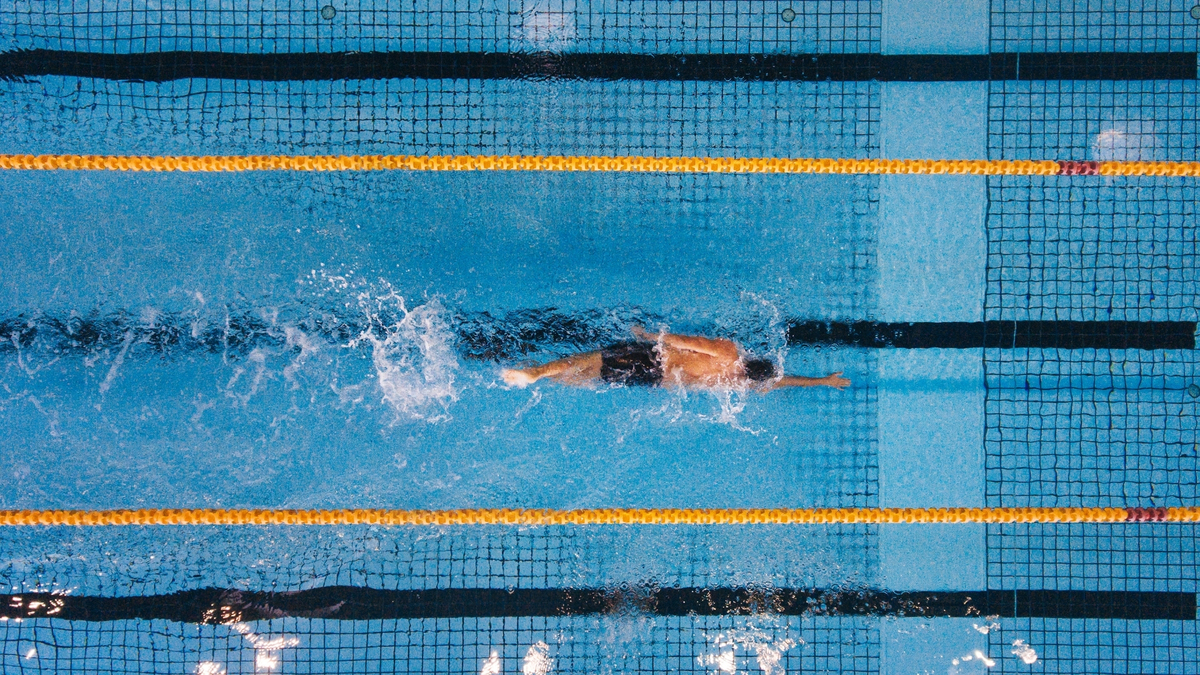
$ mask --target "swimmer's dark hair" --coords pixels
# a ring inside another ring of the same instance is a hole
[[[776,369],[775,365],[772,361],[765,359],[747,359],[744,363],[744,368],[746,376],[751,380],[756,382],[760,382],[772,379],[776,376]]]

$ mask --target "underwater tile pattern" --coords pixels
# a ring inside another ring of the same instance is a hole
[[[667,3],[644,0],[432,0],[352,0],[348,2],[282,2],[259,0],[227,6],[178,2],[132,4],[106,0],[55,0],[49,3],[9,0],[0,3],[0,42],[11,48],[34,48],[109,53],[133,53],[176,50],[248,53],[365,51],[661,53],[879,53],[882,0],[690,0]]]
[[[1196,51],[1200,22],[1191,12],[1194,3],[1169,0],[991,0],[991,52],[1161,52]]]

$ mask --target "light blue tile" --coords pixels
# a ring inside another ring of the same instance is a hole
[[[973,524],[891,524],[879,526],[879,545],[880,577],[882,588],[892,591],[976,591],[986,588],[986,525]]]
[[[982,507],[984,495],[983,438],[984,420],[984,394],[981,350],[883,350],[879,356],[878,405],[880,503],[885,507],[908,508],[947,507]]]
[[[985,624],[984,620],[942,618],[938,619],[901,618],[883,620],[880,626],[881,654],[881,675],[981,675],[989,670],[986,662],[976,655],[976,651],[986,655],[988,637],[974,627]]]
[[[982,321],[986,276],[987,248],[985,226],[986,185],[983,176],[884,176],[881,185],[881,204],[877,242],[877,263],[879,271],[878,318],[889,321]]]
[[[881,86],[880,139],[882,156],[891,159],[987,159],[987,113],[988,95],[987,82],[887,82]]]
[[[880,353],[878,389],[879,471],[881,503],[884,507],[913,508],[938,507],[978,507],[984,504],[982,351],[978,350],[886,350]],[[888,525],[880,527],[880,575],[883,587],[892,590],[975,590],[985,588],[985,530],[983,525]]]
[[[884,54],[986,54],[989,49],[989,13],[988,0],[884,0],[882,10],[882,50]]]

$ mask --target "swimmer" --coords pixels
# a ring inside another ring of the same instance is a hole
[[[634,386],[680,386],[690,388],[750,388],[765,392],[786,387],[807,387],[826,386],[842,390],[851,384],[840,371],[818,378],[780,375],[771,360],[743,357],[733,341],[667,333],[651,334],[635,326],[632,331],[637,340],[612,345],[602,350],[579,354],[529,368],[502,370],[502,377],[508,385],[524,387],[546,377],[564,385],[589,386],[600,382]]]

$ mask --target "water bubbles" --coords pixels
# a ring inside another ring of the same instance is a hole
[[[780,15],[781,19],[785,22],[790,23],[794,21],[797,15],[795,11],[790,7],[783,9]],[[1195,10],[1192,11],[1195,13]]]
[[[500,675],[501,671],[501,664],[499,656],[497,652],[493,650],[490,655],[490,656],[484,663],[480,671],[480,675]]]
[[[1031,665],[1037,662],[1038,656],[1035,650],[1021,639],[1018,639],[1013,642],[1012,654],[1021,659],[1024,664]]]
[[[535,3],[520,15],[520,25],[516,27],[513,37],[527,47],[537,50],[560,51],[568,48],[577,42],[578,35],[573,2],[561,3],[552,8],[549,3],[540,3]]]
[[[331,5],[324,5],[320,10],[320,15],[322,19],[327,20],[331,20],[335,18],[337,12],[335,8]]]
[[[1187,386],[1187,393],[1193,398],[1200,398],[1200,385],[1194,383]]]
[[[1190,11],[1190,15],[1193,19],[1200,20],[1200,4],[1196,4],[1198,5],[1193,6]]]
[[[1149,120],[1112,120],[1104,124],[1092,143],[1093,158],[1098,161],[1149,161],[1158,159],[1160,144],[1155,123]]]
[[[538,641],[528,649],[522,665],[522,671],[523,675],[547,675],[552,668],[553,662],[549,655],[549,647],[544,641]]]

